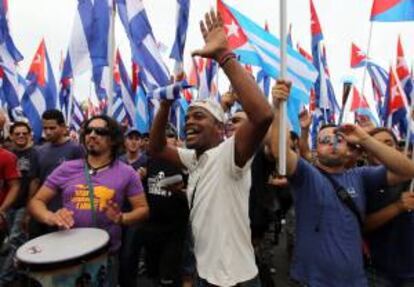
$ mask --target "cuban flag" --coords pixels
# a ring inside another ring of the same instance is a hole
[[[261,70],[257,73],[256,80],[256,81],[258,85],[262,91],[265,96],[265,97],[270,99],[270,78],[265,71]]]
[[[178,135],[181,139],[185,138],[185,116],[187,112],[189,105],[187,101],[183,98],[180,99],[176,101],[175,101],[172,107],[170,117],[170,122],[176,129]]]
[[[76,99],[74,99],[73,106],[73,110],[71,116],[70,125],[70,129],[75,131],[79,131],[83,123],[86,119],[85,114],[82,109],[81,105],[79,103]]]
[[[200,77],[200,81],[198,99],[205,99],[209,98],[213,99],[217,99],[218,93],[217,83],[218,71],[218,63],[215,61],[211,59],[206,59],[204,62],[203,71]]]
[[[401,86],[397,76],[391,67],[390,67],[388,88],[384,103],[383,110],[383,121],[384,125],[389,127],[398,126],[401,136],[405,136],[408,127],[407,116],[408,104],[403,90]]]
[[[123,125],[131,126],[130,123],[130,119],[129,119],[125,105],[123,102],[120,94],[116,94],[114,100],[112,110],[112,118],[113,118],[119,123]]]
[[[323,35],[320,23],[312,0],[310,0],[311,14],[311,25],[312,47],[312,53],[313,63],[319,74],[315,84],[316,105],[324,115],[325,122],[332,122],[337,111],[339,111],[339,107],[330,78],[325,47],[323,44]]]
[[[170,75],[163,61],[153,34],[152,29],[145,10],[142,0],[116,0],[119,16],[129,39],[133,58],[133,61],[137,63],[145,72],[147,81],[146,85],[150,88],[162,87],[168,85],[170,82]]]
[[[115,92],[123,102],[126,113],[126,117],[128,121],[128,126],[135,126],[135,95],[132,90],[132,85],[121,57],[119,49],[116,54],[116,62],[114,66],[114,88]]]
[[[136,116],[135,114],[136,127],[139,131],[141,133],[148,133],[149,131],[149,112],[148,99],[146,96],[144,89],[140,86],[137,91],[136,100]]]
[[[167,86],[155,89],[149,92],[148,95],[150,98],[158,100],[164,100],[162,99],[169,100],[173,100],[180,99],[181,97],[181,90],[182,92],[183,88],[186,88],[191,87],[185,82],[187,81],[182,81],[171,84]]]
[[[275,37],[235,9],[225,4],[220,0],[217,0],[217,8],[223,18],[224,26],[230,46],[239,57],[240,62],[260,67],[271,77],[276,78],[279,76],[280,62],[280,40]],[[317,72],[313,66],[297,52],[288,46],[288,53],[287,58],[288,68],[287,79],[292,82],[292,97],[299,97],[302,101],[307,103],[309,100],[309,92],[317,76]]]
[[[174,59],[178,62],[183,63],[183,56],[185,45],[187,33],[189,17],[190,5],[190,0],[177,0],[177,15],[176,20],[177,26],[176,30],[175,39],[170,56],[170,58]]]
[[[378,116],[373,113],[372,110],[369,105],[365,96],[360,94],[360,93],[354,85],[352,88],[352,99],[350,109],[351,112],[354,112],[359,115],[364,115],[370,118],[375,125],[379,127]]]
[[[110,74],[109,73],[109,67],[105,67],[101,66],[103,67],[94,67],[93,69],[92,80],[94,84],[95,92],[96,96],[98,100],[98,105],[100,112],[105,113],[107,112],[108,106],[108,98],[107,91],[109,87],[108,86],[109,81],[114,79],[109,79]]]
[[[382,22],[393,22],[410,21],[414,21],[414,0],[374,0],[371,12],[371,21]]]
[[[111,14],[113,9],[112,0],[78,0],[78,6],[73,25],[68,51],[69,51],[70,65],[72,68],[73,76],[79,75],[85,71],[90,70],[94,67],[107,66],[108,64],[108,51],[109,37],[111,22]]]
[[[18,51],[10,34],[7,17],[7,13],[8,9],[7,5],[7,1],[2,0],[0,3],[0,62],[1,66],[5,67],[6,69],[15,70],[15,63],[23,60],[22,54]]]
[[[401,40],[401,37],[398,38],[397,51],[396,72],[399,80],[406,96],[407,96],[407,100],[410,105],[411,103],[411,99],[410,97],[412,93],[413,89],[413,84],[409,70],[408,66],[405,59],[404,52]]]
[[[49,109],[53,109],[57,108],[56,102],[57,100],[57,91],[55,79],[44,40],[42,40],[33,60],[26,78],[28,85],[22,99],[22,105],[25,116],[27,117],[32,126],[34,134],[35,140],[39,140],[41,138],[42,130],[42,124],[41,117],[44,112]]]
[[[66,120],[68,121],[70,116],[69,112],[71,89],[71,80],[73,75],[69,53],[67,53],[67,55],[65,59],[63,64],[61,77],[60,80],[59,100],[58,106],[59,106],[64,115]]]
[[[383,68],[379,65],[375,63],[365,55],[358,46],[352,43],[351,54],[351,68],[357,68],[366,66],[369,75],[372,81],[372,85],[374,94],[374,100],[377,104],[377,113],[382,115],[383,111],[383,103],[387,93],[388,81],[388,72]]]

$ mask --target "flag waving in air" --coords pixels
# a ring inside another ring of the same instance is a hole
[[[393,22],[410,21],[414,21],[414,0],[374,0],[371,12],[371,21],[384,22]]]
[[[387,92],[384,103],[383,119],[384,125],[390,127],[394,126],[398,126],[401,136],[404,136],[407,130],[408,123],[407,120],[407,110],[408,106],[404,92],[396,75],[392,67],[390,67],[388,87]]]
[[[129,78],[124,64],[121,57],[119,49],[116,54],[116,62],[114,66],[114,88],[116,95],[117,93],[117,98],[121,99],[124,105],[126,114],[126,118],[128,121],[129,126],[135,126],[135,95],[132,90],[131,82]]]
[[[330,79],[330,75],[328,67],[326,51],[323,41],[323,36],[321,26],[312,0],[310,0],[311,14],[311,25],[312,47],[312,54],[314,66],[318,70],[319,74],[315,84],[316,106],[324,113],[328,114],[324,117],[328,121],[332,121],[335,114],[339,109],[339,106],[337,102],[332,84]]]
[[[271,77],[276,78],[279,76],[280,62],[280,40],[275,37],[235,9],[225,4],[221,0],[217,0],[217,8],[223,20],[225,29],[230,47],[239,56],[240,62],[260,67]],[[292,81],[292,95],[299,98],[304,102],[309,102],[309,92],[312,87],[317,75],[315,68],[301,55],[288,46],[287,65],[287,76],[288,80]]]
[[[404,52],[401,40],[401,37],[398,38],[397,51],[396,72],[399,80],[401,83],[401,85],[407,98],[408,103],[411,103],[411,99],[410,97],[413,90],[413,84],[409,70],[408,66],[405,59]]]
[[[366,65],[368,73],[371,77],[374,94],[374,99],[377,104],[377,112],[384,116],[383,114],[384,110],[383,107],[383,103],[387,93],[388,79],[388,74],[386,70],[379,65],[375,63],[365,55],[359,47],[353,43],[351,51],[351,67],[354,68],[364,67]],[[379,122],[379,119],[376,120]]]
[[[93,67],[108,66],[108,47],[111,18],[112,8],[113,10],[112,0],[102,0],[98,1],[88,0],[78,0],[77,14],[76,12],[68,49],[71,62],[72,69],[74,76],[78,75],[86,70],[90,70]]]
[[[183,63],[183,56],[186,38],[188,25],[190,5],[190,0],[177,0],[178,9],[177,18],[177,25],[175,39],[171,53],[170,58],[174,59],[179,62]]]
[[[28,86],[22,98],[22,106],[25,114],[33,128],[34,135],[36,140],[40,140],[42,129],[41,117],[44,111],[56,108],[57,91],[56,84],[51,65],[44,40],[42,40],[33,60],[26,78],[28,82]]]
[[[352,42],[351,51],[351,68],[355,68],[362,67],[366,64],[367,58],[366,54],[357,46],[353,43]]]

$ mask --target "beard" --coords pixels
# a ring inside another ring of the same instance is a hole
[[[336,167],[344,165],[346,158],[340,157],[335,158],[329,157],[319,157],[318,160],[322,165],[329,167]]]

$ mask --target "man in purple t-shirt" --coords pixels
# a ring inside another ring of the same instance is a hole
[[[29,203],[29,211],[37,220],[48,225],[67,229],[74,227],[96,227],[104,229],[110,234],[110,252],[115,255],[121,246],[121,225],[129,225],[143,219],[148,216],[149,211],[145,196],[139,176],[131,167],[116,159],[117,154],[123,143],[123,136],[118,124],[108,116],[101,115],[93,117],[86,122],[81,139],[87,153],[85,159],[69,161],[64,162],[48,176],[42,187]],[[53,212],[47,209],[47,203],[56,195],[60,196],[63,202],[63,208]],[[120,208],[127,197],[133,209],[129,212],[122,213]],[[93,191],[92,196],[89,192],[88,177]],[[116,275],[110,270],[110,278],[117,279]],[[116,286],[116,281],[109,285]]]

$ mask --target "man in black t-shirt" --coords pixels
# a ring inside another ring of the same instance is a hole
[[[11,209],[7,212],[8,222],[10,232],[8,240],[2,251],[2,256],[0,259],[0,286],[7,283],[13,282],[17,272],[13,266],[13,258],[17,249],[28,240],[27,234],[22,227],[26,211],[26,204],[31,195],[36,191],[36,186],[35,182],[37,181],[36,172],[38,168],[38,155],[36,151],[31,145],[31,127],[25,122],[15,122],[10,128],[9,132],[12,143],[12,147],[11,151],[17,156],[17,162],[18,168],[21,174],[20,183],[20,187],[18,195]]]
[[[133,225],[124,227],[122,233],[122,244],[120,254],[120,272],[119,283],[121,287],[127,287],[135,285],[137,281],[138,268],[141,257],[141,253],[144,243],[144,236],[142,228],[142,223],[137,223]],[[135,128],[130,128],[124,133],[125,139],[125,154],[119,157],[119,159],[133,167],[140,176],[145,190],[147,189],[146,178],[148,160],[148,156],[142,149],[142,134]],[[122,210],[127,211],[131,208],[129,203],[125,202]],[[128,277],[124,275],[128,273]]]
[[[148,178],[147,199],[150,209],[150,216],[148,220],[144,225],[144,229],[146,240],[146,259],[149,277],[158,280],[158,284],[165,286],[181,286],[181,267],[184,244],[187,230],[189,213],[187,200],[184,190],[184,176],[181,170],[163,161],[155,160],[150,158],[148,164]],[[168,145],[177,146],[177,133],[173,127],[169,126],[166,132]]]

